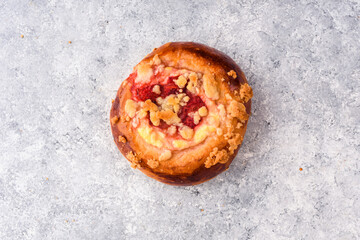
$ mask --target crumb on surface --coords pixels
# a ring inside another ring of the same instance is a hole
[[[194,119],[194,124],[197,124],[195,125],[199,124],[199,123],[201,119],[200,114],[199,116],[199,112],[195,112],[194,114],[193,121]]]
[[[203,87],[205,91],[205,95],[209,98],[213,100],[218,100],[220,96],[219,89],[218,91],[218,86],[214,76],[211,74],[205,74],[203,77]]]
[[[207,116],[208,112],[207,108],[204,106],[200,108],[199,109],[198,111],[200,116],[203,117]]]
[[[159,165],[159,161],[153,159],[149,159],[147,162],[147,164],[150,168],[154,169],[158,167]]]
[[[189,140],[193,137],[194,133],[194,130],[186,126],[185,126],[181,128],[179,132],[182,137],[187,140]]]
[[[19,36],[22,38],[24,38],[24,35],[22,34]]]
[[[234,70],[230,70],[227,74],[235,79],[236,77],[237,79],[237,75],[235,71]]]
[[[175,134],[177,130],[176,126],[171,126],[167,129],[167,133],[170,135],[174,135]]]
[[[160,86],[159,85],[155,85],[152,90],[152,92],[156,93],[157,94],[161,94]]]
[[[129,151],[126,155],[126,157],[129,161],[130,159],[131,165],[131,167],[135,169],[140,166],[140,160],[141,162],[140,158],[138,158],[137,154],[131,151]]]
[[[180,88],[184,88],[185,87],[187,83],[187,79],[183,76],[178,76],[180,77],[176,80],[174,80],[175,84]]]
[[[115,117],[111,118],[111,120],[110,120],[112,125],[116,124],[119,120],[119,117],[117,116],[113,116]]]
[[[127,113],[128,117],[133,118],[135,116],[138,105],[139,104],[131,99],[128,99],[125,104],[125,110],[124,108],[126,115]]]
[[[227,151],[224,149],[223,149],[219,151],[217,147],[215,147],[210,153],[205,162],[205,167],[208,168],[212,167],[212,166],[217,164],[218,163],[222,163],[222,164],[226,163],[229,159],[229,155]]]
[[[119,136],[118,139],[119,142],[126,143],[127,141],[125,137],[123,136]]]
[[[166,150],[160,155],[159,160],[159,161],[163,161],[167,160],[171,158],[172,154],[170,150]]]
[[[248,102],[253,96],[253,92],[251,87],[246,83],[246,84],[241,85],[240,90],[240,96],[243,101],[244,99],[244,102]]]

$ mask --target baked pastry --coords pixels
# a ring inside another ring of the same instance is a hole
[[[219,51],[199,43],[187,42],[170,42],[154,50],[135,66],[133,71],[130,75],[121,85],[113,102],[110,114],[111,127],[115,142],[122,153],[131,163],[132,167],[137,168],[147,175],[161,182],[173,185],[193,185],[201,183],[210,179],[227,169],[236,155],[244,137],[251,108],[252,89],[248,84],[244,74],[232,59]]]

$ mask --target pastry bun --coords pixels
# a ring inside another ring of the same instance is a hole
[[[154,50],[135,66],[133,71],[127,79],[123,81],[118,91],[110,112],[110,119],[112,132],[116,145],[133,167],[138,169],[150,177],[167,184],[176,185],[194,185],[207,181],[227,169],[236,155],[243,140],[251,110],[252,89],[248,84],[244,74],[234,61],[222,52],[202,44],[190,42],[170,42]]]

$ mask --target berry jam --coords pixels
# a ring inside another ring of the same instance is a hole
[[[147,101],[145,100],[149,99],[154,102],[155,102],[156,98],[160,96],[160,95],[153,92],[152,90],[155,85],[145,85],[135,89],[135,94],[136,98],[140,100],[141,101]]]
[[[179,77],[170,77],[167,83],[163,85],[157,84],[148,84],[138,85],[133,81],[133,85],[131,89],[133,95],[136,100],[141,101],[145,101],[149,99],[156,104],[156,98],[161,97],[163,99],[172,94],[176,94],[180,93],[180,88],[173,82]],[[183,92],[190,98],[186,105],[181,107],[179,111],[178,115],[181,120],[183,124],[191,128],[196,127],[193,117],[189,116],[189,113],[194,113],[198,111],[198,109],[206,105],[199,96],[194,95],[186,89],[186,85]],[[165,123],[165,122],[161,120],[158,127],[162,129],[166,129],[170,126]],[[161,93],[159,94],[153,92],[152,90],[155,85],[159,85]],[[131,81],[137,77],[132,76]]]
[[[155,85],[159,85],[157,84],[148,84],[137,86],[134,84],[132,88],[133,95],[139,100],[141,101],[145,101],[149,99],[155,103],[156,99],[156,98],[160,97],[164,98],[172,94],[176,94],[179,93],[179,87],[170,79],[168,84],[164,85],[160,85],[160,88],[161,94],[157,94],[152,91]]]
[[[191,98],[190,99],[187,104],[180,109],[179,116],[183,124],[191,128],[193,128],[197,125],[194,122],[193,117],[189,116],[189,113],[193,112],[197,112],[200,107],[205,106],[205,104],[199,96],[196,96],[187,91],[186,90],[187,95]]]

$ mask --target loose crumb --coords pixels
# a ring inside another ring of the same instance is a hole
[[[119,136],[118,139],[119,142],[126,143],[127,141],[125,137],[123,136]]]
[[[23,34],[19,37],[24,38],[24,35]]]
[[[235,79],[236,77],[237,79],[237,75],[235,71],[234,70],[230,70],[227,74]]]
[[[114,103],[114,101],[116,100],[112,99],[112,103]]]
[[[205,211],[203,210],[205,209],[200,209],[201,212]]]
[[[112,125],[116,124],[119,120],[119,117],[118,116],[114,116],[114,117],[110,119]]]
[[[153,92],[160,95],[161,93],[160,86],[159,85],[155,85],[152,90],[152,92]]]
[[[149,159],[147,162],[147,164],[150,168],[154,169],[158,167],[159,165],[159,161],[153,159]]]
[[[304,168],[299,168],[300,171],[304,170],[302,169]]]
[[[47,177],[44,179],[47,181],[50,179]]]
[[[159,157],[159,161],[164,161],[170,159],[172,155],[172,152],[170,150],[166,150],[164,151],[163,151]]]
[[[69,44],[72,44],[72,41],[68,41]]]

